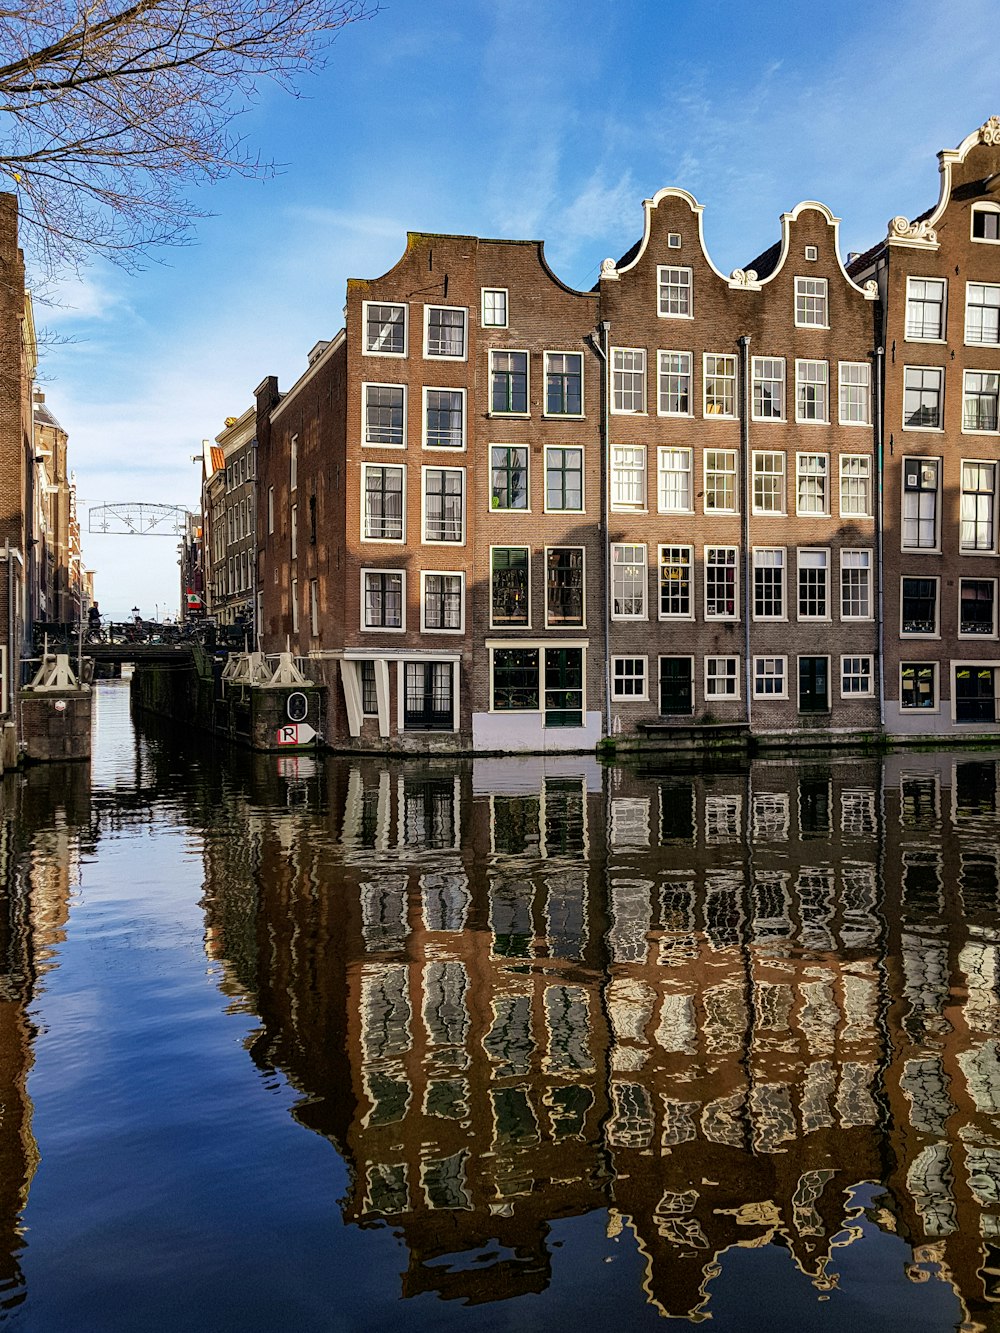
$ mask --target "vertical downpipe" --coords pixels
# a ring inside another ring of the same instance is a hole
[[[589,339],[602,362],[601,441],[601,523],[603,531],[604,565],[604,735],[607,740],[611,738],[611,675],[610,652],[611,618],[611,561],[609,516],[610,454],[610,374],[608,348],[610,321],[602,320],[599,327],[599,340]]]
[[[7,600],[8,604],[7,627],[7,678],[8,710],[10,721],[16,725],[15,707],[16,697],[14,686],[14,677],[15,619],[13,555],[8,537],[5,541],[5,558],[7,566]]]
[[[885,348],[879,345],[874,352],[874,427],[876,463],[875,533],[876,537],[876,647],[878,662],[878,690],[880,727],[884,732],[885,724],[884,616],[883,527],[884,424],[883,419],[883,381]]]
[[[749,335],[742,335],[738,340],[740,351],[740,444],[742,483],[741,526],[741,570],[744,635],[744,683],[746,720],[749,730],[752,722],[752,686],[753,680],[751,650],[751,599],[750,508],[751,504],[750,425],[751,386],[750,381]]]

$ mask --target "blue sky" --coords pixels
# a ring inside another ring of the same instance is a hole
[[[938,199],[937,151],[957,144],[1000,107],[995,60],[996,0],[836,5],[699,0],[388,0],[376,18],[343,30],[323,72],[305,81],[297,99],[267,85],[240,129],[281,171],[269,181],[230,180],[199,191],[196,205],[210,212],[188,246],[158,251],[137,275],[99,263],[56,289],[56,306],[35,313],[58,336],[44,353],[41,376],[49,405],[69,434],[85,529],[88,506],[131,499],[197,506],[200,474],[190,457],[251,403],[253,388],[269,373],[286,389],[305,368],[308,349],[341,327],[346,278],[377,276],[399,259],[408,229],[544,240],[551,267],[568,284],[589,289],[605,256],[619,256],[642,231],[642,201],[667,184],[685,187],[705,205],[705,241],[719,269],[740,267],[779,237],[779,215],[804,198],[820,199],[840,217],[843,250],[864,249],[882,236],[891,215],[918,213]],[[179,599],[176,544],[168,539],[84,535],[84,559],[97,570],[96,594],[104,613],[176,611]]]

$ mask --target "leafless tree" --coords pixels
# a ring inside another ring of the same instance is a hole
[[[18,193],[24,243],[48,272],[98,253],[132,267],[151,246],[183,240],[201,211],[188,196],[195,185],[231,174],[260,175],[270,170],[234,131],[234,119],[251,104],[261,78],[295,92],[299,76],[323,66],[331,42],[345,25],[374,15],[378,0],[139,0],[127,5],[115,0],[0,0],[0,186]]]

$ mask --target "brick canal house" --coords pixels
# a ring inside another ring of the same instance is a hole
[[[942,159],[942,201],[928,219],[893,221],[888,239],[845,270],[838,252],[838,221],[822,203],[804,202],[782,217],[780,240],[727,278],[704,252],[700,205],[682,189],[664,189],[646,203],[643,236],[617,264],[606,259],[594,292],[571,291],[550,272],[541,244],[410,233],[404,257],[382,278],[349,282],[345,329],[313,349],[306,371],[285,395],[271,376],[258,387],[258,626],[265,652],[291,647],[330,688],[325,738],[340,747],[434,750],[590,750],[600,738],[732,723],[774,743],[870,736],[884,724],[889,734],[988,731],[996,726],[996,484],[1000,204],[993,200],[1000,134],[991,121]]]

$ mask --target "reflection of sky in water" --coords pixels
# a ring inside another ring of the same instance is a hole
[[[293,770],[269,757],[182,750],[158,727],[136,741],[121,688],[103,687],[93,780],[40,770],[5,784],[9,1011],[23,1034],[5,1045],[5,1099],[32,1114],[0,1122],[8,1179],[30,1187],[8,1292],[30,1327],[313,1328],[658,1326],[662,1314],[713,1318],[718,1329],[987,1328],[1000,1271],[1000,1122],[997,762],[993,756],[937,754],[767,763],[694,775],[603,769],[588,757],[465,763],[326,760]],[[9,1249],[20,1198],[10,1185],[0,1245]],[[17,989],[25,957],[48,966]]]

